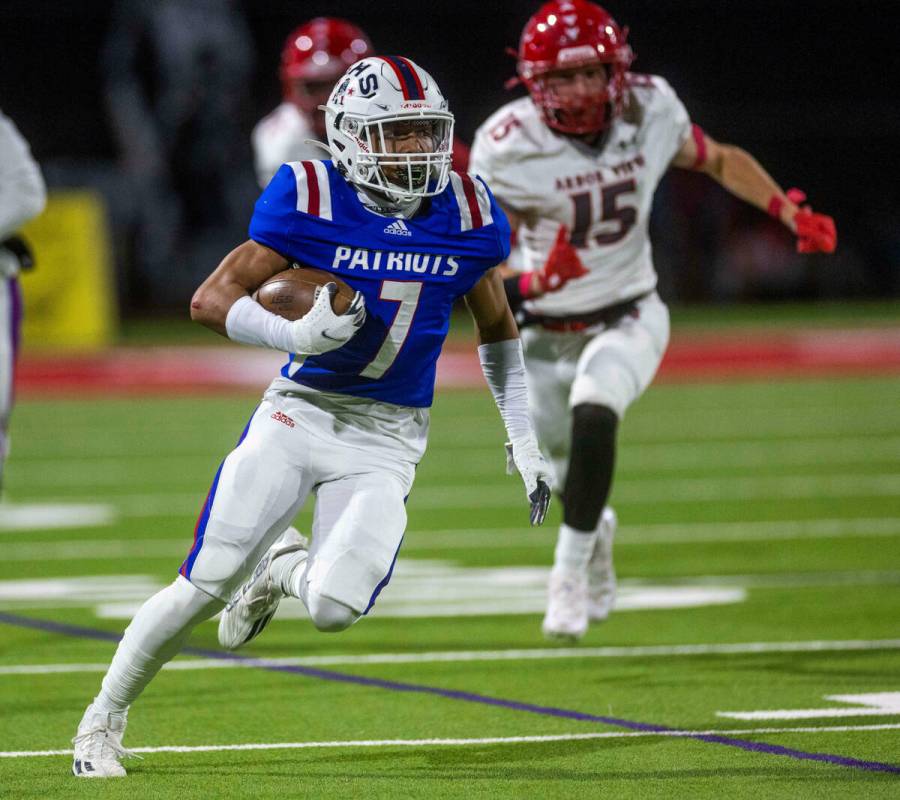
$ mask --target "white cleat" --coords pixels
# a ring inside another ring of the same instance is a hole
[[[276,557],[292,552],[309,550],[309,542],[292,526],[267,550],[248,581],[236,591],[221,615],[218,628],[218,642],[228,650],[236,650],[259,635],[272,618],[283,595],[281,589],[271,579],[270,569],[272,562]]]
[[[545,637],[549,639],[570,641],[579,639],[586,633],[588,626],[588,582],[586,573],[553,569],[550,574],[547,609],[542,625],[542,630]]]
[[[75,776],[86,778],[99,778],[126,777],[126,771],[119,761],[124,757],[137,757],[122,746],[122,738],[127,721],[126,714],[103,713],[95,712],[92,703],[86,710],[73,739],[74,751],[72,771]]]
[[[591,621],[604,621],[614,608],[616,592],[616,576],[613,564],[613,541],[617,526],[617,516],[612,508],[606,507],[602,514],[595,546],[588,565],[588,613]]]

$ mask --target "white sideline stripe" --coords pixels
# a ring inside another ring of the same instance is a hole
[[[900,729],[900,723],[876,725],[730,729],[606,732],[502,737],[363,740],[240,744],[230,745],[166,746],[128,748],[132,753],[184,753],[294,749],[401,747],[457,746],[533,743],[651,737],[676,738],[716,735],[721,736],[746,736],[803,733],[832,733],[880,731]],[[0,751],[0,758],[21,758],[72,755],[73,750],[42,750],[38,751]]]
[[[270,666],[316,666],[421,663],[565,659],[570,658],[617,658],[713,655],[732,655],[800,652],[841,652],[887,650],[900,650],[900,639],[782,642],[759,642],[724,644],[697,644],[615,647],[583,647],[466,651],[439,651],[416,653],[394,653],[246,659],[179,659],[168,663],[162,668],[168,670],[191,670],[265,667]],[[0,666],[0,675],[37,674],[54,674],[76,672],[106,672],[109,662],[99,663],[85,663]]]

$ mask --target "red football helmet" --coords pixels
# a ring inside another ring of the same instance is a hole
[[[626,73],[635,56],[626,41],[628,29],[621,29],[609,13],[599,6],[586,0],[552,0],[541,7],[526,24],[519,43],[517,71],[548,126],[563,133],[581,135],[601,132],[608,127],[615,115],[621,113],[626,91]],[[606,75],[605,85],[574,96],[559,91],[547,77],[555,73],[565,75],[564,70],[588,68],[604,64]]]
[[[319,91],[304,91],[306,84],[321,84],[326,100],[334,84],[354,62],[375,54],[369,37],[357,26],[345,20],[331,17],[319,17],[303,24],[292,31],[287,38],[282,51],[280,72],[285,100],[295,103],[305,113],[314,114],[322,100]]]

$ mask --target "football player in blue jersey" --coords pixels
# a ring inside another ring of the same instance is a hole
[[[289,352],[291,358],[268,389],[237,444],[218,470],[196,527],[194,544],[175,581],[144,604],[127,628],[96,698],[86,711],[76,734],[73,773],[88,777],[122,776],[122,739],[128,708],[164,663],[178,652],[193,627],[224,608],[218,640],[231,650],[260,634],[284,595],[301,598],[318,630],[342,631],[368,612],[389,580],[406,525],[405,500],[411,491],[416,465],[424,454],[437,360],[456,298],[465,297],[477,324],[483,371],[497,402],[511,445],[511,459],[524,481],[533,524],[542,523],[549,500],[549,468],[541,456],[529,417],[522,350],[496,266],[509,255],[509,225],[483,181],[450,170],[453,117],[432,76],[406,58],[369,57],[354,64],[337,84],[326,107],[328,161],[295,162],[282,166],[257,202],[248,240],[229,254],[193,296],[191,317],[233,340]],[[347,312],[337,315],[332,306],[333,284],[320,291],[309,313],[294,322],[272,314],[251,298],[256,287],[294,262],[333,272],[357,292]],[[311,543],[288,526],[311,492],[316,496]]]

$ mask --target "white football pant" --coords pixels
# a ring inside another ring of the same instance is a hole
[[[284,379],[277,379],[265,394],[236,447],[220,466],[196,527],[195,542],[175,581],[152,597],[139,610],[125,632],[93,705],[95,709],[123,714],[161,667],[179,651],[193,627],[221,610],[270,545],[285,530],[310,493],[317,495],[312,540],[300,594],[315,625],[322,630],[340,630],[368,611],[389,579],[406,525],[405,499],[412,486],[416,465],[424,453],[428,427],[428,411],[305,390]]]
[[[522,331],[529,395],[529,407],[541,447],[554,470],[555,485],[561,489],[565,484],[571,437],[571,408],[582,403],[590,403],[609,407],[622,420],[627,409],[648,387],[657,371],[668,343],[670,330],[668,309],[654,292],[637,303],[637,316],[626,315],[610,329],[600,325],[582,332],[553,332],[536,325],[527,327]]]
[[[311,493],[317,497],[303,597],[311,612],[319,596],[344,604],[359,614],[366,613],[389,578],[407,523],[405,500],[411,489],[417,464],[425,450],[429,411],[306,390],[284,379],[276,379],[255,412],[238,446],[228,455],[217,474],[196,529],[195,544],[179,572],[203,591],[226,602],[251,571],[265,552],[290,523]]]

